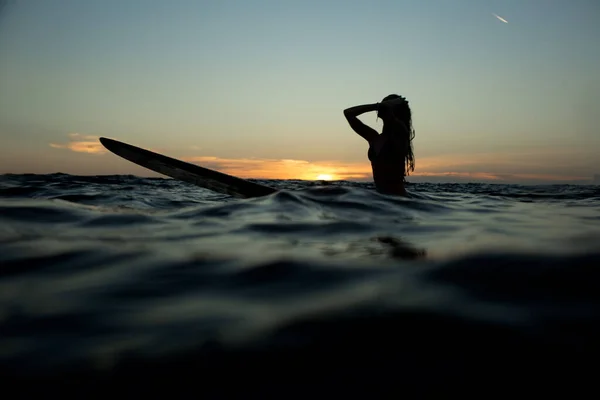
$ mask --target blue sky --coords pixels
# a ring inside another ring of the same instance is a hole
[[[357,104],[376,102],[391,92],[408,97],[414,114],[416,167],[415,176],[519,181],[530,179],[563,180],[591,179],[599,171],[600,137],[596,122],[600,109],[600,45],[600,3],[594,0],[557,1],[511,0],[280,1],[122,0],[9,0],[0,19],[0,126],[2,152],[0,172],[60,172],[87,174],[117,173],[152,174],[111,154],[99,153],[96,137],[106,136],[246,177],[294,177],[310,179],[312,175],[329,174],[341,178],[370,178],[366,142],[349,129],[341,110]],[[381,125],[374,115],[367,114],[360,118],[378,129]]]

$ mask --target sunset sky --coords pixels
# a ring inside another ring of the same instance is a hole
[[[0,12],[0,173],[134,174],[147,177],[157,175],[103,150],[97,137],[105,136],[245,178],[371,180],[366,142],[350,129],[341,111],[350,106],[379,101],[390,92],[407,96],[413,111],[416,164],[413,181],[583,182],[600,173],[600,0],[210,0],[8,0]],[[360,118],[378,130],[382,126],[372,112]]]

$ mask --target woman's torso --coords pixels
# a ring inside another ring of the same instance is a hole
[[[400,138],[385,134],[381,134],[370,146],[368,152],[368,157],[371,162],[373,174],[373,180],[378,191],[387,194],[399,194],[401,195],[406,193],[404,184],[405,176],[405,157],[407,149],[406,144]]]

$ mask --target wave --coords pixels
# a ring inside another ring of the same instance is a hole
[[[412,184],[408,198],[378,194],[369,183],[255,180],[281,190],[263,198],[240,200],[168,179],[127,176],[79,177],[56,173],[52,175],[4,175],[0,177],[0,371],[6,392],[12,389],[29,398],[53,392],[80,398],[119,395],[185,397],[193,393],[204,398],[265,397],[304,397],[330,392],[340,396],[383,397],[414,393],[423,398],[440,390],[481,395],[482,391],[523,393],[523,389],[555,393],[559,386],[571,391],[593,386],[591,365],[600,353],[597,343],[600,299],[597,290],[600,236],[598,186],[538,186],[466,184]]]

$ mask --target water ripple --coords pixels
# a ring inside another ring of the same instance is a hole
[[[263,198],[239,200],[168,179],[121,176],[76,177],[64,174],[44,175],[4,175],[0,177],[0,371],[6,393],[13,387],[26,399],[54,393],[81,398],[126,395],[178,398],[195,394],[203,398],[303,398],[329,392],[345,397],[396,397],[414,392],[421,397],[452,387],[481,396],[482,387],[513,394],[526,388],[540,392],[561,384],[573,394],[574,388],[593,388],[589,366],[599,357],[600,296],[598,291],[600,188],[591,186],[535,186],[468,184],[410,184],[411,196],[400,198],[375,193],[371,184],[345,182],[257,181],[281,190]]]

